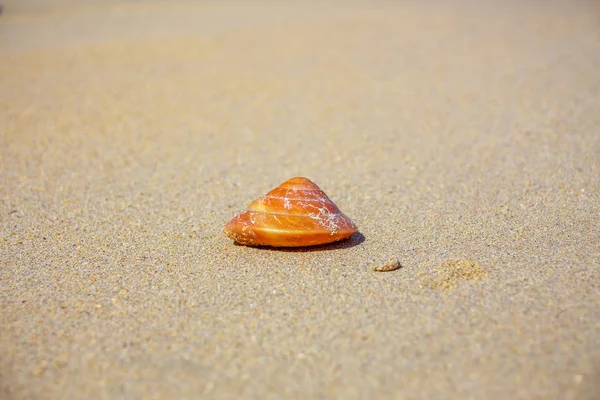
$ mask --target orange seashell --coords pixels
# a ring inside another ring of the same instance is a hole
[[[265,195],[253,201],[246,210],[232,219],[225,227],[224,233],[238,243],[246,245],[283,247],[293,247],[317,245],[334,242],[349,237],[358,230],[355,224],[347,217],[341,211],[315,183],[305,177],[296,177],[285,182]]]

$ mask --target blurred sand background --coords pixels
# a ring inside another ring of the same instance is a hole
[[[406,1],[340,2],[46,1],[4,0],[0,27],[0,399],[195,399],[199,398],[316,399],[593,399],[600,391],[600,7],[596,1]],[[359,227],[361,234],[341,243],[309,250],[283,251],[236,246],[222,234],[223,225],[252,200],[295,175],[313,179]],[[387,274],[371,270],[395,255],[404,268]]]

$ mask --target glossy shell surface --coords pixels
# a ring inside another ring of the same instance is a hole
[[[338,208],[316,184],[307,178],[297,177],[285,182],[262,197],[255,200],[248,206],[247,210],[234,217],[224,228],[225,234],[239,244],[258,246],[289,247],[310,246],[334,242],[348,237],[358,231],[356,225],[347,217]]]

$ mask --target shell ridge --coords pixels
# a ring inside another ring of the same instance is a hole
[[[290,197],[284,196],[286,197],[270,195],[267,195],[257,199],[257,201],[261,201],[260,200],[269,198],[270,199],[276,199],[286,201],[286,200],[291,201],[303,201],[310,202],[321,201],[319,202],[325,201],[333,203],[334,202],[329,199],[329,197],[316,198],[296,197]]]
[[[315,218],[319,218],[324,215],[339,216],[344,214],[342,213],[331,213],[327,212],[326,214],[316,213],[311,213],[301,214],[297,213],[293,214],[280,212],[268,211],[263,211],[247,210],[247,212],[255,214],[264,214],[284,216],[296,216],[303,217],[301,216],[308,217],[313,219]],[[254,219],[251,223],[255,223]]]

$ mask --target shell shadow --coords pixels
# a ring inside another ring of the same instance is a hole
[[[345,239],[336,242],[320,245],[301,247],[281,247],[259,246],[250,246],[244,245],[234,242],[234,245],[250,247],[268,251],[287,252],[304,252],[327,251],[346,249],[356,246],[364,242],[365,238],[363,234],[358,231],[351,236]]]

